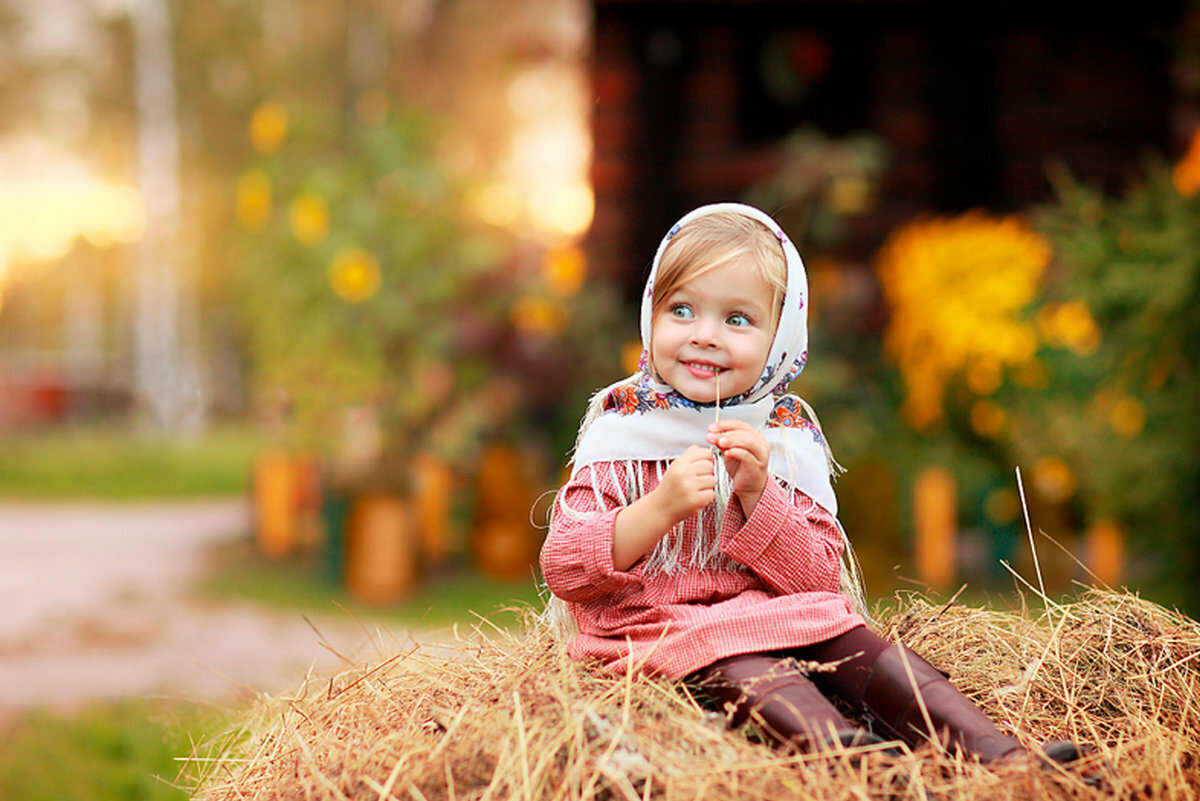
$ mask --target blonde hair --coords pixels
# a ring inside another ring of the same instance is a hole
[[[664,249],[652,294],[651,318],[656,319],[672,295],[685,283],[707,272],[746,257],[772,291],[772,329],[778,321],[787,285],[787,271],[786,256],[776,235],[762,223],[744,214],[731,211],[721,211],[698,217],[681,227]]]

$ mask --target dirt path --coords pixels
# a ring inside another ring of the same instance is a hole
[[[249,529],[249,509],[242,498],[156,504],[52,504],[0,503],[0,723],[27,707],[67,708],[86,702],[122,697],[162,695],[223,701],[256,692],[284,692],[296,686],[310,667],[322,672],[335,669],[340,663],[300,614],[270,611],[246,604],[196,603],[190,592],[191,584],[204,572],[208,550],[219,543],[243,537]],[[360,626],[346,619],[315,620],[324,638],[341,653],[360,656],[371,644]]]

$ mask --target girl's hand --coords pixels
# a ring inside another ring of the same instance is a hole
[[[679,522],[697,513],[715,500],[716,481],[713,456],[710,449],[699,446],[691,446],[668,466],[659,485],[653,490],[622,509],[615,518],[613,536],[613,565],[618,570],[627,570]]]
[[[732,491],[737,497],[747,518],[751,516],[764,489],[768,473],[769,446],[764,437],[747,423],[737,420],[723,420],[709,427],[707,441],[718,448],[723,456],[726,469],[732,481]]]
[[[690,517],[713,502],[716,496],[716,480],[713,454],[710,449],[699,446],[691,446],[669,464],[658,487],[651,493],[662,506],[665,513],[672,521],[672,525]]]

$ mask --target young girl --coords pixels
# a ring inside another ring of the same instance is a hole
[[[596,661],[616,672],[634,670],[687,681],[739,725],[753,715],[776,743],[808,751],[882,741],[852,724],[828,698],[838,697],[888,735],[915,746],[935,735],[951,748],[988,761],[1025,755],[1018,741],[1004,734],[940,672],[914,653],[869,631],[853,558],[837,519],[831,475],[837,468],[811,409],[787,389],[807,360],[807,281],[798,251],[772,218],[749,205],[715,204],[689,212],[670,230],[657,251],[643,298],[640,324],[644,351],[636,374],[596,393],[582,425],[569,481],[559,492],[540,562],[552,598],[549,608],[573,634],[568,647],[574,659]],[[1045,748],[1050,758],[1067,762],[1079,755],[1073,744],[1057,743]]]

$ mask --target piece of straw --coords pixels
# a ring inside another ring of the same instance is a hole
[[[714,424],[719,424],[720,420],[721,397],[720,388],[720,374],[719,370],[714,374],[715,394],[715,415]]]
[[[724,479],[727,475],[722,471],[722,453],[717,445],[713,444],[709,447],[714,460],[714,473],[718,498],[723,497]],[[721,397],[720,388],[720,370],[714,373],[715,399],[714,426],[719,424],[720,420]],[[723,509],[718,499],[718,510],[718,514],[723,514]]]
[[[714,426],[719,424],[720,420],[721,397],[720,390],[719,368],[714,374],[715,396],[715,403]],[[721,455],[719,448],[715,444],[709,447],[715,459],[719,459]]]
[[[1044,581],[1040,567],[1036,545],[1031,524],[1019,465],[1015,469],[1019,493],[1032,555],[1034,570],[1038,581],[1040,594],[1044,601],[1049,605],[1049,600],[1046,596]]]

